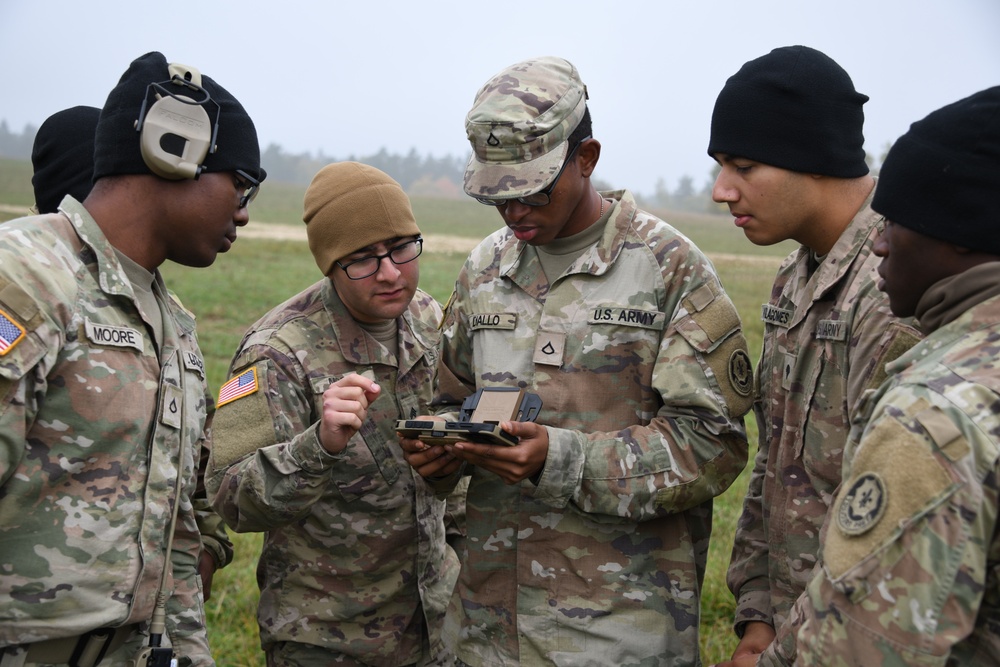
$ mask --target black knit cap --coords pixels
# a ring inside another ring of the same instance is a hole
[[[892,222],[933,238],[992,254],[1000,254],[1000,223],[996,211],[996,198],[1000,190],[1000,86],[986,89],[937,110],[911,125],[909,130],[893,144],[881,168],[872,208]]]
[[[845,178],[861,177],[868,173],[863,144],[863,105],[870,98],[856,91],[848,73],[830,57],[810,47],[798,45],[776,48],[768,54],[745,63],[738,72],[729,78],[717,99],[713,113],[708,153],[740,157],[793,171]]]
[[[150,52],[134,60],[109,95],[102,110],[96,133],[95,180],[108,175],[153,173],[144,161],[140,147],[140,138],[135,126],[150,84],[169,81],[168,63],[162,53]],[[202,86],[220,107],[216,141],[217,151],[208,155],[203,163],[205,172],[231,171],[240,169],[263,182],[265,174],[260,166],[260,152],[255,126],[241,104],[225,89],[208,76],[202,75]],[[184,96],[197,96],[190,89],[178,84],[168,83],[163,87]],[[216,121],[214,105],[209,104],[205,108],[214,127]]]
[[[93,183],[95,132],[101,109],[88,106],[75,106],[53,114],[42,123],[35,136],[31,156],[33,168],[32,182],[36,207],[40,213],[55,213],[63,197],[68,194],[82,202],[89,193]]]

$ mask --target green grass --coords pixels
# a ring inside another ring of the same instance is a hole
[[[305,243],[242,238],[209,269],[192,269],[169,263],[161,267],[167,284],[198,317],[199,336],[206,363],[208,381],[214,393],[225,379],[230,359],[246,329],[265,312],[319,279],[318,271]],[[731,298],[740,312],[754,361],[758,359],[762,332],[759,309],[768,296],[777,261],[791,249],[789,243],[763,249],[749,244],[728,217],[655,211],[709,253]],[[207,606],[209,638],[220,667],[263,667],[265,663],[259,644],[255,614],[258,593],[255,570],[261,535],[233,535],[236,556],[233,564],[216,574],[212,597]],[[724,581],[734,532],[749,474],[749,468],[715,504],[714,526],[702,605],[702,646],[705,665],[730,657],[736,641],[730,629],[734,603]],[[469,200],[412,199],[417,220],[424,234],[446,234],[479,239],[498,228],[501,223],[494,210]],[[268,182],[251,208],[252,219],[271,223],[300,224],[303,188]],[[0,217],[0,221],[17,216],[6,207],[27,208],[32,202],[29,163],[0,159]],[[443,302],[448,298],[465,255],[427,252],[421,259],[421,287]],[[747,419],[751,443],[756,443],[756,428],[751,417]]]

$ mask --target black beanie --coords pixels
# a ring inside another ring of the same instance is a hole
[[[1000,190],[1000,85],[979,92],[937,110],[911,125],[909,131],[899,138],[891,148],[881,168],[872,208],[894,223],[930,237],[971,249],[1000,255],[1000,224],[996,211],[996,197]]]
[[[88,106],[76,106],[55,113],[44,121],[35,135],[31,156],[33,171],[32,181],[36,207],[40,213],[55,213],[63,197],[68,194],[82,202],[90,192],[93,182],[95,132],[101,109]]]
[[[713,157],[718,153],[743,158],[792,171],[844,178],[860,177],[868,173],[863,144],[863,105],[870,98],[856,91],[849,74],[833,60],[818,50],[799,45],[776,48],[766,55],[745,63],[738,72],[729,78],[717,99],[713,113],[708,154]]]
[[[158,52],[150,52],[133,61],[109,95],[102,110],[96,133],[95,180],[108,175],[154,173],[144,162],[140,146],[140,136],[135,127],[150,84],[161,83],[169,91],[195,98],[199,95],[185,86],[166,82],[171,78],[165,56]],[[217,152],[207,154],[203,164],[205,172],[231,171],[240,169],[263,182],[265,174],[260,167],[260,151],[254,124],[240,103],[225,89],[208,76],[202,75],[202,86],[219,106],[218,129],[216,139]],[[216,121],[215,106],[209,103],[204,106],[214,127]],[[154,104],[152,98],[146,106]]]

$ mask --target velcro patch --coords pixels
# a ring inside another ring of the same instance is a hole
[[[244,371],[231,379],[221,386],[217,406],[217,408],[243,397],[255,393],[259,387],[256,368],[253,367]]]
[[[470,315],[470,328],[472,331],[484,329],[514,330],[516,325],[517,317],[515,313],[475,313]]]
[[[885,416],[866,434],[851,464],[853,475],[845,480],[832,508],[834,518],[823,545],[823,561],[832,578],[837,579],[890,539],[898,527],[943,500],[951,492],[953,485],[950,475],[934,455],[927,439],[909,429],[897,419]],[[875,492],[881,493],[882,509],[871,514]],[[858,522],[842,524],[840,517],[844,514],[856,515]],[[853,504],[855,508],[844,508],[844,504]],[[875,485],[873,474],[877,475],[879,482]]]
[[[593,310],[588,320],[588,324],[613,324],[662,331],[666,324],[666,316],[663,312],[608,306],[600,306]]]
[[[4,311],[0,308],[0,356],[6,354],[25,337],[25,329],[20,324]]]

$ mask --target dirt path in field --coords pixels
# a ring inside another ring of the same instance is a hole
[[[306,240],[305,225],[297,226],[275,223],[251,223],[237,232],[240,237],[276,240]],[[425,234],[424,252],[454,252],[467,253],[472,250],[479,241],[478,239],[451,235],[433,234]],[[712,260],[735,261],[751,264],[777,267],[782,258],[778,257],[723,253],[707,253]]]
[[[251,222],[247,226],[238,230],[238,236],[245,238],[302,241],[306,241],[305,225],[293,225],[277,223]],[[478,239],[460,236],[437,234],[423,234],[426,241],[424,248],[425,252],[450,252],[467,253],[473,249],[478,242]],[[722,253],[707,253],[712,260],[735,261],[753,265],[766,265],[776,268],[781,261],[780,257]],[[22,215],[32,214],[28,208],[0,204],[0,212]]]

